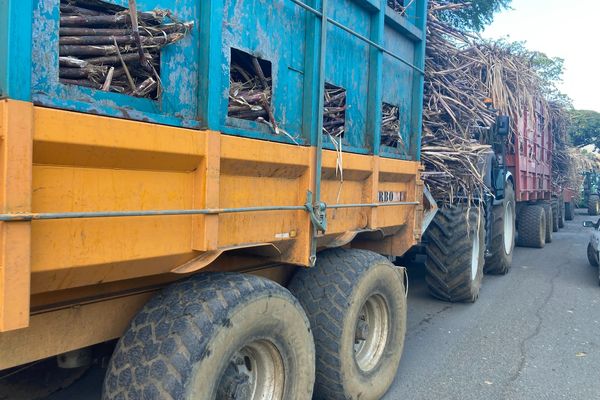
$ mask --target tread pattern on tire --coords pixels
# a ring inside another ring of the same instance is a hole
[[[547,202],[542,202],[538,204],[544,209],[545,213],[546,228],[545,231],[545,244],[552,243],[553,239],[553,219],[554,221],[553,211],[551,203]]]
[[[103,400],[131,400],[135,399],[178,400],[183,399],[185,394],[185,384],[189,381],[194,364],[203,358],[209,350],[208,343],[216,328],[228,323],[228,313],[234,309],[235,305],[252,298],[256,293],[283,296],[300,309],[300,304],[288,291],[272,281],[251,275],[220,273],[204,273],[170,285],[151,299],[133,319],[127,332],[119,341],[109,364],[103,388]]]
[[[591,243],[589,243],[587,247],[587,254],[588,260],[591,266],[594,267],[599,267],[600,263],[600,257],[597,251],[595,251]]]
[[[558,200],[554,198],[551,202],[552,216],[553,216],[552,221],[552,231],[554,232],[558,232],[559,230],[559,217],[560,219],[559,213],[559,209]]]
[[[570,221],[572,221],[574,218],[575,206],[575,202],[572,200],[566,203],[565,204],[565,220]]]
[[[492,245],[491,246],[492,256],[485,260],[484,272],[488,274],[501,275],[507,274],[511,267],[514,248],[509,255],[506,255],[504,244],[504,232],[505,204],[494,206],[493,213]],[[505,190],[505,202],[508,201],[512,202],[514,214],[516,211],[514,190],[512,183],[507,183]],[[515,228],[513,221],[513,233]]]
[[[588,214],[592,216],[598,215],[598,211],[600,208],[600,196],[596,195],[590,195],[588,201]]]
[[[527,205],[520,213],[519,218],[518,245],[524,247],[543,248],[545,244],[546,230],[547,225],[545,217],[545,209],[539,205]]]
[[[296,296],[305,309],[310,321],[315,341],[316,357],[316,373],[314,399],[350,399],[345,393],[341,373],[340,346],[340,338],[343,333],[345,310],[349,307],[348,300],[354,284],[372,264],[378,261],[389,262],[385,257],[367,250],[336,248],[319,253],[317,264],[312,270],[301,270],[297,272],[289,286],[290,291]],[[405,296],[402,292],[398,296]]]
[[[561,229],[565,227],[565,202],[563,198],[559,198],[558,208],[558,212],[559,216],[558,223],[558,227]]]
[[[439,210],[425,234],[427,256],[426,267],[426,280],[430,293],[435,297],[442,300],[452,302],[474,302],[478,298],[483,272],[485,241],[485,228],[483,212],[480,216],[477,206],[469,209],[463,205],[444,207]],[[476,233],[480,235],[480,266],[475,280],[471,280],[471,264],[473,245],[473,237]]]

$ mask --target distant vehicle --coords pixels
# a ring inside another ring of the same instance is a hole
[[[581,200],[580,205],[583,208],[588,208],[588,214],[592,216],[599,215],[600,213],[600,174],[595,171],[587,171],[583,173],[584,177]]]
[[[594,230],[590,238],[587,249],[587,254],[588,260],[591,266],[598,268],[600,264],[600,219],[595,223],[592,221],[586,221],[583,223],[583,227],[594,228]],[[600,283],[600,270],[599,272],[599,285]]]

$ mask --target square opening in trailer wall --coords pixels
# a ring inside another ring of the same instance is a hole
[[[227,134],[294,144],[308,144],[307,133],[304,126],[306,67],[306,25],[307,15],[304,10],[288,0],[223,0],[221,4],[223,9],[220,47],[221,67],[219,71],[220,78],[219,113],[219,130]],[[251,31],[246,28],[252,26]]]
[[[191,0],[186,2],[170,0],[115,0],[111,1],[91,0],[34,0],[34,9],[32,61],[33,66],[32,81],[33,101],[39,104],[81,111],[180,126],[197,126],[198,52],[198,27],[199,3]]]
[[[343,140],[345,133],[346,116],[347,100],[346,102],[347,94],[344,88],[326,82],[324,89],[323,131],[323,135],[326,135],[330,139],[332,143],[338,144]]]
[[[231,50],[230,75],[230,85],[228,115],[229,117],[253,121],[260,121],[271,124],[272,127],[277,125],[272,109],[272,93],[273,89],[272,70],[272,63],[240,50],[233,48]]]

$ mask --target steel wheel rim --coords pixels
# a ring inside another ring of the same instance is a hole
[[[384,352],[388,338],[390,313],[386,302],[382,295],[376,294],[368,298],[361,308],[355,329],[355,335],[354,354],[356,363],[361,370],[366,372],[372,370],[379,362]]]
[[[479,236],[478,232],[475,232],[472,247],[471,270],[471,280],[473,281],[476,279],[479,268],[479,257],[480,247]]]
[[[507,206],[505,207],[504,224],[504,249],[506,254],[509,255],[511,252],[514,241],[515,232],[514,231],[514,211],[512,202],[508,202]]]
[[[248,344],[233,354],[226,370],[219,380],[219,387],[227,387],[217,396],[217,400],[223,400],[231,398],[246,400],[284,400],[285,371],[281,354],[273,343],[267,340],[257,340]]]

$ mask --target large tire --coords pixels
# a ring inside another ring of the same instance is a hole
[[[545,214],[546,225],[545,232],[545,243],[551,243],[553,240],[553,226],[554,216],[551,203],[545,202],[539,205],[544,208]]]
[[[596,195],[591,195],[589,196],[588,205],[588,214],[592,216],[595,216],[600,214],[600,196]]]
[[[594,267],[599,267],[600,263],[600,257],[598,253],[593,247],[591,243],[589,243],[587,249],[587,254],[588,260],[591,266]]]
[[[317,356],[316,367],[315,399],[342,400],[379,400],[386,392],[395,378],[403,349],[406,327],[406,305],[404,277],[402,270],[392,264],[385,258],[370,251],[351,249],[334,249],[319,253],[316,266],[312,269],[299,270],[288,287],[307,312],[313,331]]]
[[[516,212],[515,195],[512,183],[508,181],[505,188],[505,196],[502,204],[494,207],[493,212],[493,219],[491,250],[492,255],[485,260],[484,272],[489,274],[502,275],[508,273],[511,267],[515,243],[516,221]]]
[[[539,205],[526,205],[520,213],[519,216],[517,245],[523,247],[543,248],[546,242],[545,242],[547,227],[545,209]]]
[[[425,236],[427,256],[426,267],[426,280],[430,293],[435,297],[442,300],[452,302],[475,302],[479,295],[483,274],[485,243],[485,219],[483,213],[476,207],[469,207],[462,205],[441,208],[427,230]]]
[[[297,300],[284,288],[271,281],[253,276],[240,274],[203,273],[168,287],[148,302],[132,321],[124,336],[120,339],[110,362],[103,389],[103,399],[171,399],[175,400],[251,398],[288,399],[306,400],[311,398],[314,381],[314,345],[306,315]],[[263,390],[265,397],[252,396],[252,378],[256,384],[256,390]]]
[[[550,203],[552,211],[552,232],[558,232],[559,230],[559,210],[558,199],[552,199]]]
[[[565,203],[565,218],[567,221],[571,221],[574,219],[575,209],[575,201],[573,200],[570,201]]]
[[[558,227],[561,229],[565,227],[565,202],[563,198],[559,198],[558,209],[559,216],[558,221]]]

